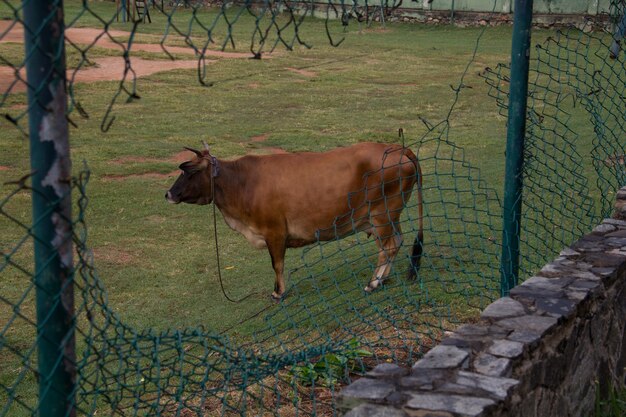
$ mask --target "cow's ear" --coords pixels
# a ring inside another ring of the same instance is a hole
[[[182,163],[179,167],[182,171],[188,174],[192,174],[208,168],[209,162],[205,157],[198,162],[189,161]]]
[[[195,164],[190,161],[188,161],[179,165],[179,169],[180,169],[183,171],[188,173],[192,171],[195,165]]]

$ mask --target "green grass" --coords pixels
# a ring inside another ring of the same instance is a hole
[[[105,177],[151,172],[170,173],[177,165],[167,160],[184,146],[199,146],[200,139],[208,140],[217,156],[233,157],[252,152],[262,152],[264,146],[278,146],[288,150],[322,150],[366,140],[394,142],[401,126],[412,141],[425,131],[418,115],[433,121],[444,118],[454,94],[448,85],[457,81],[472,53],[472,45],[458,40],[477,36],[478,30],[412,26],[389,26],[388,30],[348,34],[349,38],[341,48],[328,47],[318,33],[314,50],[301,49],[262,61],[222,60],[208,67],[208,76],[215,86],[207,88],[197,84],[193,71],[172,71],[138,80],[140,100],[115,107],[116,121],[106,136],[97,131],[104,111],[117,86],[114,82],[75,86],[76,96],[91,115],[89,121],[78,120],[80,128],[72,131],[73,160],[87,160],[93,175],[90,191],[89,221],[91,244],[97,253],[99,247],[121,248],[130,255],[129,265],[116,265],[120,260],[102,260],[97,266],[109,289],[112,305],[120,304],[120,312],[140,299],[141,312],[130,314],[132,324],[163,327],[197,324],[198,319],[212,316],[207,306],[223,305],[221,297],[206,284],[215,280],[209,219],[207,208],[165,205],[162,195],[173,179],[131,177],[123,181],[109,180]],[[484,82],[475,75],[483,66],[506,60],[509,28],[498,28],[484,36],[485,50],[469,72],[465,99],[461,101],[451,123],[458,131],[453,141],[467,150],[467,160],[479,162],[478,155],[501,154],[505,122],[485,94]],[[273,276],[267,254],[249,249],[243,238],[220,226],[224,261],[235,268],[225,271],[226,285],[237,295],[271,288]],[[169,275],[196,276],[186,284],[190,295],[211,294],[215,301],[192,297],[184,315],[172,316],[167,311],[179,311],[181,297],[168,301],[160,298],[181,285]],[[25,145],[13,130],[15,140],[9,142],[5,165],[24,170],[27,161],[18,157]],[[504,162],[494,158],[483,164],[484,176],[496,178]],[[126,157],[150,158],[163,161],[118,163],[114,160]],[[313,77],[301,76],[286,68],[304,68],[317,74]],[[288,266],[297,266],[298,251],[291,251]],[[251,142],[251,137],[270,134],[264,143]],[[267,301],[264,293],[251,305],[256,308]],[[144,274],[150,277],[151,286],[146,287]],[[320,22],[310,23],[323,33]],[[183,245],[177,255],[171,249]],[[166,324],[159,315],[169,316]],[[473,105],[479,99],[485,106]],[[10,171],[1,173],[8,179]]]
[[[268,301],[274,278],[268,253],[252,249],[243,237],[227,228],[218,213],[218,232],[224,285],[230,297],[237,299],[252,294],[244,303],[230,304],[219,291],[210,207],[166,204],[163,195],[174,180],[177,163],[173,157],[185,146],[200,147],[201,140],[208,141],[216,157],[233,158],[250,153],[269,153],[272,146],[291,151],[320,151],[363,141],[398,142],[397,131],[403,127],[407,142],[416,143],[427,131],[420,117],[434,123],[444,120],[454,99],[454,90],[472,55],[480,29],[396,24],[360,30],[353,24],[344,35],[339,24],[333,24],[333,34],[347,39],[338,49],[328,45],[323,21],[311,20],[302,26],[302,36],[313,48],[296,47],[292,52],[281,51],[263,60],[221,59],[207,65],[207,80],[214,84],[210,87],[200,86],[195,70],[176,70],[138,79],[137,88],[141,99],[126,102],[122,96],[113,106],[114,123],[106,134],[99,127],[120,82],[113,81],[74,85],[74,97],[89,114],[88,120],[72,113],[71,146],[75,173],[86,160],[92,175],[87,190],[88,246],[93,249],[97,272],[108,293],[108,305],[129,325],[140,331],[202,326],[218,332],[227,331],[234,345],[265,335],[268,327],[279,334],[268,346],[277,351],[287,346],[298,346],[342,331],[349,333],[355,309],[370,314],[387,330],[397,325],[411,339],[418,334],[436,340],[442,328],[476,316],[476,308],[497,295],[497,271],[499,247],[499,207],[493,191],[479,192],[478,179],[500,194],[503,186],[505,122],[478,71],[508,60],[511,37],[510,27],[489,28],[484,34],[464,80],[465,87],[450,119],[449,144],[435,138],[423,140],[419,153],[424,173],[426,209],[426,254],[420,283],[410,284],[397,275],[388,286],[366,298],[360,289],[367,283],[375,248],[360,235],[306,250],[288,250],[287,269],[299,269],[288,278],[293,292],[279,307]],[[0,325],[18,317],[2,334],[4,342],[20,353],[32,345],[34,313],[32,291],[19,303],[30,282],[29,276],[10,266],[3,270],[0,292],[6,301],[0,303]],[[15,180],[30,171],[28,141],[4,118],[0,122],[0,182]],[[105,17],[111,29],[129,30],[132,25],[112,22],[112,2],[90,2],[87,13],[78,1],[67,1],[66,20],[74,27],[102,27],[95,14]],[[11,386],[22,371],[21,362],[29,360],[3,348],[0,359],[9,365],[0,372],[0,383]],[[14,248],[26,231],[0,216],[0,245],[5,254]],[[136,41],[159,43],[166,17],[153,14],[154,23],[139,25]],[[29,197],[24,191],[5,204],[4,211],[30,225]],[[198,46],[203,44],[201,27],[195,23],[189,31],[190,10],[179,10],[172,19]],[[247,51],[254,20],[245,14],[234,27],[238,51]],[[16,117],[24,112],[25,94],[13,94],[6,99],[1,111]],[[572,130],[593,132],[581,106],[572,108]],[[28,270],[32,269],[30,240],[10,258]],[[412,202],[403,216],[407,242],[412,241],[416,209]],[[34,397],[34,377],[29,373],[17,389],[22,398]],[[0,55],[18,63],[20,51],[13,45],[0,44]],[[578,151],[586,156],[592,146],[590,136],[580,139]],[[533,42],[538,44],[554,33],[538,29],[533,32]],[[263,321],[264,314],[241,325],[237,323],[267,307],[270,321]],[[217,15],[204,9],[195,16],[208,25]],[[214,46],[219,47],[226,33],[221,21]],[[184,45],[180,37],[168,37],[168,45]],[[1,3],[0,16],[9,16],[7,3]],[[94,57],[111,53],[93,47]],[[17,317],[11,305],[20,304]],[[142,57],[154,58],[160,55],[143,53]],[[407,310],[405,318],[393,312]],[[292,341],[301,332],[304,341]],[[266,134],[265,142],[252,140]],[[5,196],[12,187],[1,186]],[[26,115],[19,123],[27,127]]]
[[[626,415],[626,387],[623,386],[619,387],[610,386],[608,392],[608,396],[605,400],[600,397],[600,388],[598,383],[596,383],[596,399],[594,412],[592,417],[620,417]]]

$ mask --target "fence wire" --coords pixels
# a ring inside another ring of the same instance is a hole
[[[404,247],[395,263],[390,282],[372,294],[363,293],[363,285],[376,267],[376,242],[358,233],[353,239],[324,241],[304,249],[301,266],[289,275],[288,298],[251,319],[256,330],[245,336],[199,328],[161,331],[130,327],[109,305],[107,291],[99,277],[88,240],[87,218],[89,172],[85,171],[72,180],[73,205],[72,236],[76,254],[71,280],[75,292],[71,332],[76,335],[76,362],[68,364],[61,345],[58,362],[51,367],[68,366],[77,369],[75,391],[64,394],[78,415],[99,416],[166,416],[337,415],[335,396],[340,387],[382,361],[410,365],[458,324],[474,318],[480,309],[500,295],[501,200],[455,141],[450,119],[456,109],[453,103],[447,119],[434,125],[424,119],[429,132],[417,140],[401,140],[418,155],[423,173],[425,243],[421,269],[415,282],[405,281],[410,255]],[[600,217],[610,214],[613,190],[626,183],[625,100],[625,1],[612,1],[611,26],[604,31],[585,28],[563,28],[533,50],[530,77],[524,173],[521,276],[529,276],[563,248],[588,231]],[[66,117],[89,117],[76,86],[84,70],[92,66],[95,57],[108,56],[99,46],[108,41],[117,47],[116,59],[123,61],[122,74],[100,128],[105,131],[113,124],[118,103],[139,98],[131,53],[142,45],[137,28],[147,19],[164,24],[159,30],[159,49],[172,58],[190,48],[197,60],[198,82],[209,86],[212,82],[205,69],[207,56],[235,45],[239,38],[249,42],[250,57],[257,58],[278,47],[309,46],[300,32],[307,16],[321,16],[330,44],[340,45],[345,24],[367,25],[384,19],[398,4],[278,2],[226,2],[207,8],[203,3],[156,3],[129,11],[119,6],[112,15],[104,13],[107,3],[87,2],[65,4],[68,107]],[[33,233],[32,213],[22,207],[33,191],[29,175],[2,188],[5,196],[0,203],[0,222],[8,232],[2,239],[0,314],[0,416],[40,416],[42,392],[54,394],[58,388],[38,375],[36,343],[48,319],[38,321],[34,298],[39,285],[31,252],[41,237]],[[2,126],[28,133],[27,118],[38,102],[25,103],[24,92],[41,90],[23,72],[29,59],[15,40],[39,29],[23,26],[24,3],[2,0],[0,27],[0,73]],[[507,110],[509,66],[502,64],[482,72],[491,94],[503,113]],[[400,221],[407,242],[414,240],[419,220],[416,196],[411,197]],[[123,35],[110,28],[117,19],[135,19],[131,33]],[[73,40],[72,28],[95,28],[90,42]],[[253,33],[239,33],[237,27],[243,19],[253,19]],[[571,118],[581,106],[588,120]],[[455,88],[457,99],[464,87],[463,78]],[[65,302],[59,292],[55,303]],[[57,415],[73,415],[70,409]]]
[[[567,246],[591,229],[601,219],[611,215],[615,192],[626,180],[624,157],[626,153],[625,126],[626,126],[624,45],[625,3],[616,1],[611,4],[611,25],[603,30],[593,30],[593,22],[587,21],[584,26],[559,29],[543,43],[537,44],[531,57],[525,152],[521,243],[522,247],[521,276],[529,276],[555,255],[555,248]],[[491,87],[490,95],[495,98],[504,115],[507,108],[509,66],[501,63],[494,69],[487,69],[483,75]],[[584,108],[584,117],[579,111]]]

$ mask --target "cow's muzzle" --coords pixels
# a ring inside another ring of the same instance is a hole
[[[170,191],[168,191],[165,195],[166,200],[170,203],[175,204],[181,203],[180,202],[180,200],[175,199]]]

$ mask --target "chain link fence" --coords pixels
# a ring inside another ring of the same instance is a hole
[[[501,294],[502,204],[498,194],[457,144],[451,122],[470,64],[454,90],[456,98],[446,119],[436,124],[424,119],[428,132],[418,139],[400,139],[418,155],[423,173],[425,243],[421,269],[415,282],[404,281],[410,255],[405,247],[397,258],[390,283],[372,294],[363,294],[363,279],[375,270],[375,242],[359,234],[352,240],[323,241],[304,249],[301,266],[290,275],[289,296],[279,305],[262,310],[253,318],[256,330],[242,337],[199,327],[164,331],[130,327],[109,304],[106,288],[99,277],[87,239],[88,170],[72,176],[68,133],[76,118],[91,117],[75,87],[96,56],[107,56],[101,45],[111,43],[124,67],[99,128],[108,131],[122,102],[139,99],[132,54],[147,35],[158,36],[157,49],[174,58],[184,47],[194,55],[199,84],[210,85],[205,58],[242,40],[249,42],[249,57],[258,58],[277,48],[310,47],[302,33],[306,19],[320,18],[331,45],[343,43],[345,25],[380,23],[395,5],[374,3],[226,2],[210,6],[188,3],[87,2],[24,1],[0,0],[0,72],[2,128],[20,132],[31,140],[30,170],[1,188],[0,223],[3,227],[0,298],[0,416],[135,416],[336,415],[334,395],[351,378],[386,360],[408,366],[458,324],[469,319]],[[521,277],[528,276],[611,212],[612,192],[626,183],[626,115],[625,1],[613,1],[607,31],[562,28],[532,50],[528,86],[520,240]],[[510,65],[502,64],[481,73],[503,115],[509,108]],[[413,241],[420,220],[415,196],[407,204],[400,222],[407,241]],[[136,18],[127,34],[112,29],[113,21]],[[148,33],[137,30],[149,12],[152,23]],[[89,39],[77,39],[75,28],[91,28]],[[253,33],[238,32],[245,20]]]

